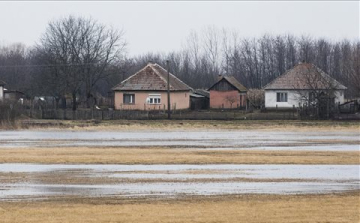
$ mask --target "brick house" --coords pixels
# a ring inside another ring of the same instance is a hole
[[[130,110],[154,110],[167,109],[167,70],[155,63],[148,63],[145,67],[133,75],[123,81],[111,89],[114,91],[114,109],[119,110],[123,109]],[[170,99],[171,109],[189,109],[190,105],[190,95],[192,88],[170,73]]]
[[[247,89],[232,76],[222,76],[220,75],[217,82],[209,88],[210,96],[210,108],[218,109],[225,108],[231,109],[232,108],[246,108],[246,103]]]

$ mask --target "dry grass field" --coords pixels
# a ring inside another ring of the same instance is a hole
[[[334,222],[343,223],[347,222],[356,223],[360,222],[360,200],[359,193],[348,193],[344,194],[314,195],[296,195],[290,196],[268,195],[249,195],[235,196],[180,198],[176,200],[104,200],[100,199],[94,200],[84,200],[80,199],[62,201],[64,200],[41,202],[42,201],[26,202],[16,202],[0,203],[0,216],[1,222],[26,222],[33,223],[44,222],[49,223],[80,222],[95,222],[93,223],[112,222],[153,223],[166,222],[183,223],[187,222],[210,223],[227,222],[232,223],[239,222],[286,223],[290,222],[305,223],[323,223]]]
[[[221,120],[119,120],[99,121],[95,120],[87,121],[75,120],[77,121],[55,120],[22,120],[17,123],[17,128],[22,129],[58,129],[85,130],[95,131],[132,130],[166,129],[170,130],[203,129],[223,129],[258,130],[265,130],[274,131],[281,130],[302,131],[306,131],[310,130],[314,131],[318,130],[335,131],[357,131],[360,133],[360,121],[325,121],[311,120],[307,121],[299,120],[231,120],[227,121]]]
[[[61,148],[0,148],[0,163],[44,163],[49,164],[53,163],[74,164],[78,163],[89,164],[360,164],[360,151],[348,151],[344,152],[338,151],[258,151],[244,150],[209,150],[193,149],[153,148],[119,148],[69,147]]]

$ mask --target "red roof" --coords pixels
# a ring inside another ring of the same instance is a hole
[[[167,70],[155,63],[149,63],[142,69],[136,73],[112,88],[112,90],[117,91],[167,91]],[[179,79],[170,73],[169,77],[170,81],[170,91],[189,91],[193,89]]]
[[[348,88],[338,82],[313,64],[307,63],[300,63],[293,68],[289,70],[268,84],[263,88],[266,90],[288,90],[292,89],[301,90],[309,90],[314,89],[323,90],[331,88],[333,89],[344,90]]]
[[[230,76],[230,75],[228,76],[220,76],[220,77],[217,82],[212,85],[209,89],[210,90],[218,83],[224,79],[225,80],[232,86],[240,92],[247,92],[247,88],[242,85],[234,76]]]

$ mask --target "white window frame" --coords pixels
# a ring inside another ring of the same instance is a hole
[[[147,104],[153,105],[157,105],[161,104],[161,94],[149,94],[148,98],[147,99]]]
[[[276,92],[276,102],[280,102],[280,103],[284,102],[288,102],[288,93],[286,92]],[[278,94],[280,94],[279,98],[278,95]]]

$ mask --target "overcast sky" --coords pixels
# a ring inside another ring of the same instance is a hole
[[[266,2],[262,1],[256,2],[236,2],[232,1],[226,2],[190,2],[186,1],[166,2],[162,1],[154,2],[116,2],[112,1],[106,2],[85,1],[71,2],[45,2],[39,1],[37,2],[0,2],[0,44],[8,44],[16,42],[21,42],[29,46],[37,42],[44,31],[49,21],[70,15],[91,17],[106,25],[125,30],[125,38],[128,43],[128,54],[133,55],[143,54],[150,51],[155,52],[167,52],[180,49],[191,30],[201,30],[208,26],[237,30],[241,37],[257,37],[265,33],[278,34],[290,33],[296,35],[306,34],[316,37],[323,37],[333,40],[340,40],[346,38],[353,40],[359,39],[360,34],[359,15],[360,7],[358,1],[344,2],[325,1],[313,2],[292,1],[286,2]]]

